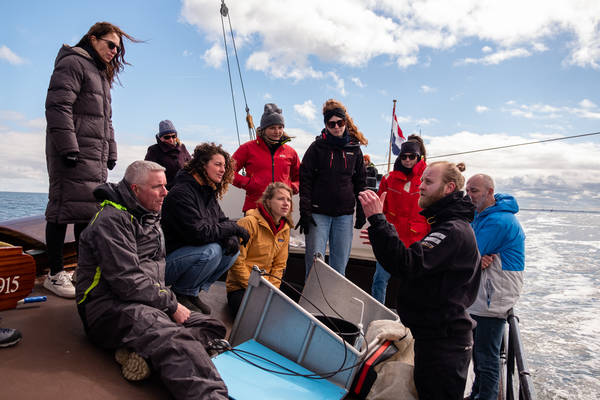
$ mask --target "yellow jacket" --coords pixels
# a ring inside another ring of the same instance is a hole
[[[250,233],[250,238],[246,246],[240,246],[240,253],[237,259],[228,272],[226,283],[226,288],[227,292],[243,289],[247,287],[252,267],[256,265],[267,272],[276,276],[282,278],[285,270],[288,256],[288,249],[290,234],[290,223],[286,222],[283,228],[276,234],[274,234],[265,218],[261,215],[258,209],[252,209],[247,211],[246,216],[236,222]],[[267,280],[277,287],[280,287],[280,280],[272,277],[266,276]]]

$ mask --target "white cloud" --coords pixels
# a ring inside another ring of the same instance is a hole
[[[475,110],[476,112],[481,114],[482,113],[489,111],[489,108],[485,106],[479,105],[478,104],[475,108]]]
[[[220,67],[222,63],[225,59],[225,52],[223,48],[220,44],[216,43],[210,48],[204,52],[203,58],[207,64],[215,68]]]
[[[420,88],[423,93],[431,93],[436,91],[438,89],[429,86],[427,85],[422,85]]]
[[[560,106],[556,106],[538,103],[529,105],[525,104],[518,104],[517,102],[513,101],[506,102],[507,107],[503,108],[502,110],[511,114],[514,116],[530,119],[550,119],[554,120],[565,117],[570,115],[586,119],[600,119],[600,108],[594,103],[587,99],[585,99],[579,102],[579,107]]]
[[[191,56],[193,53],[190,51],[186,49],[182,52],[182,55],[185,57]]]
[[[482,52],[485,53],[489,53],[493,51],[493,49],[489,46],[485,46],[482,48]]]
[[[263,95],[263,99],[268,100],[272,99],[272,95],[270,93],[266,93]]]
[[[0,60],[4,60],[13,65],[20,65],[25,63],[25,59],[24,59],[16,54],[9,48],[5,45],[1,45],[3,46],[0,46]]]
[[[295,112],[305,118],[313,122],[316,118],[317,111],[315,106],[312,101],[313,100],[308,100],[301,104],[297,104],[293,106]]]
[[[467,58],[457,61],[455,65],[479,64],[488,65],[495,65],[512,58],[525,57],[532,55],[528,50],[521,48],[517,48],[515,49],[508,49],[499,51],[485,56],[481,58]]]
[[[438,0],[381,0],[373,1],[351,0],[333,0],[326,2],[319,0],[247,0],[234,3],[230,10],[238,50],[244,47],[249,49],[248,68],[259,70],[278,78],[295,79],[323,79],[326,72],[317,70],[312,64],[313,60],[355,67],[365,66],[376,57],[385,56],[402,68],[417,64],[423,49],[447,50],[477,40],[488,43],[482,50],[487,55],[482,58],[467,57],[461,62],[491,65],[516,57],[525,57],[548,48],[543,42],[561,34],[573,37],[567,48],[569,55],[563,60],[566,65],[600,68],[600,41],[599,36],[600,2],[593,0],[564,1],[532,0],[525,2],[521,0],[464,0],[460,2],[446,2]],[[181,12],[182,20],[199,28],[205,38],[215,45],[206,56],[211,66],[224,59],[214,54],[221,39],[221,26],[219,18],[206,18],[216,13],[213,0],[184,0]],[[490,51],[493,47],[501,49],[495,52]]]
[[[352,77],[351,80],[355,85],[361,88],[367,87],[365,86],[367,85],[363,83],[360,79],[361,78],[356,77]]]

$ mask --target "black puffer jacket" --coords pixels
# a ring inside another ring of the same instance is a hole
[[[118,185],[109,183],[100,186],[93,192],[102,207],[86,229],[81,233],[76,286],[76,298],[79,305],[84,306],[87,325],[92,326],[96,320],[108,311],[115,313],[132,303],[146,304],[172,315],[177,307],[177,301],[173,293],[165,287],[164,277],[165,271],[165,250],[164,241],[159,222],[160,216],[145,209],[137,201],[126,181],[122,180]]]
[[[167,180],[167,189],[170,190],[174,183],[174,179],[177,173],[191,157],[184,144],[179,142],[175,147],[162,141],[157,136],[157,143],[148,147],[145,160],[156,162],[165,168],[165,173]]]
[[[162,209],[162,218],[161,222],[165,237],[167,254],[183,246],[199,246],[216,242],[222,242],[235,235],[242,228],[234,222],[229,220],[224,214],[217,200],[215,191],[209,186],[199,184],[190,173],[182,169],[176,176],[174,186],[165,198]]]
[[[393,226],[386,221],[383,214],[377,214],[370,217],[369,238],[378,262],[389,272],[400,279],[401,286],[398,292],[397,310],[402,322],[410,328],[415,338],[431,338],[465,334],[474,327],[474,323],[465,310],[473,303],[477,295],[480,278],[480,258],[474,233],[469,223],[474,219],[474,205],[458,191],[443,198],[421,212],[431,225],[431,232],[420,241],[413,243],[408,249],[400,241]]]
[[[87,223],[97,210],[97,204],[92,193],[95,187],[107,181],[107,160],[117,160],[117,151],[112,124],[110,82],[87,51],[81,48],[63,45],[57,56],[46,99],[46,158],[49,177],[49,201],[46,211],[46,220],[56,223]],[[77,167],[69,168],[63,164],[61,157],[70,153],[78,153]]]
[[[300,212],[304,215],[315,213],[334,217],[344,215],[353,214],[358,194],[365,189],[366,181],[366,173],[363,161],[363,156],[359,143],[356,138],[350,136],[350,141],[342,148],[328,142],[325,138],[326,133],[321,133],[305,152],[300,168]],[[363,213],[360,205],[358,212]]]

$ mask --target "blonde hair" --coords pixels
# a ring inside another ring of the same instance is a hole
[[[290,201],[294,193],[289,186],[282,182],[271,182],[266,188],[258,201],[272,217],[273,215],[271,208],[268,204],[267,200],[271,200],[276,194],[277,190],[281,189],[287,191],[290,195]],[[285,217],[288,222],[292,225],[291,216],[293,209],[293,203],[291,203],[290,208],[288,213]]]
[[[341,109],[345,112],[346,116],[345,120],[348,131],[350,135],[354,137],[358,140],[360,144],[367,145],[368,141],[361,131],[359,131],[357,127],[354,123],[351,117],[349,116],[345,107],[342,103],[337,100],[333,99],[329,99],[324,103],[323,108],[323,116],[328,111],[335,109]]]
[[[445,184],[452,182],[455,184],[455,192],[463,189],[465,181],[465,179],[462,173],[466,168],[465,164],[461,162],[457,164],[446,161],[437,161],[429,164],[429,168],[438,165],[443,167],[442,179]]]

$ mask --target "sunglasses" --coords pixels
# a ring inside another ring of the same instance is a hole
[[[402,154],[399,156],[401,160],[405,160],[407,159],[411,160],[415,160],[418,156],[415,154]]]
[[[122,48],[113,42],[113,41],[102,38],[100,38],[98,39],[107,42],[107,45],[110,50],[114,50],[115,48],[117,49],[117,53],[120,53],[121,49]]]
[[[336,126],[341,127],[345,126],[346,123],[344,119],[339,119],[341,120],[333,121],[328,121],[327,123],[327,127],[331,129],[335,128]]]
[[[165,140],[177,139],[177,135],[173,134],[169,135],[165,135],[161,137]]]

